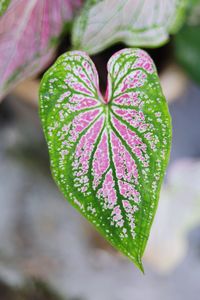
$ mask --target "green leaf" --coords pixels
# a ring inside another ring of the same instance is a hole
[[[183,23],[188,0],[117,0],[87,0],[84,8],[75,23],[72,35],[72,41],[75,49],[79,49],[87,51],[90,54],[94,54],[119,41],[131,46],[148,47],[154,47],[159,46],[167,41],[170,33],[175,33]]]
[[[174,43],[175,55],[177,60],[184,69],[193,80],[200,84],[200,0],[191,0],[188,9],[188,15],[187,22],[174,38]]]
[[[189,15],[187,20],[187,24],[191,26],[196,26],[200,25],[200,0],[194,0],[190,1],[190,6],[188,8],[188,15]]]
[[[0,16],[3,15],[3,14],[7,9],[10,3],[10,0],[0,0]]]
[[[177,59],[180,64],[186,71],[193,80],[200,84],[200,26],[191,26],[185,25],[175,38],[174,40],[175,46],[175,54]]]
[[[40,114],[46,139],[49,149],[53,177],[68,201],[85,216],[112,245],[127,256],[143,271],[141,259],[147,242],[151,226],[156,210],[162,181],[168,161],[171,141],[171,122],[166,101],[162,93],[156,70],[153,62],[146,52],[138,49],[124,49],[113,55],[108,62],[108,84],[106,94],[104,98],[99,91],[98,74],[92,61],[84,52],[78,51],[68,52],[60,57],[54,65],[47,71],[42,80],[40,90]]]

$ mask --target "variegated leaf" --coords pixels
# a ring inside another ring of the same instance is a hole
[[[184,18],[185,10],[188,0],[117,0],[87,0],[84,8],[81,13],[80,17],[76,20],[73,32],[73,40],[74,48],[84,50],[91,54],[96,53],[115,43],[120,41],[130,46],[148,46],[153,47],[161,45],[168,40],[169,33],[175,33],[181,25]]]
[[[161,89],[155,67],[151,59],[146,52],[138,49],[124,49],[112,56],[108,63],[108,85],[105,97],[100,94],[97,71],[91,60],[84,52],[74,51],[62,55],[43,77],[40,90],[40,114],[50,154],[52,172],[56,182],[65,196],[107,239],[110,243],[127,256],[142,270],[141,258],[145,248],[156,209],[161,185],[168,159],[171,140],[171,125],[167,105]]]
[[[0,0],[0,16],[3,15],[3,14],[6,10],[9,4],[10,4],[10,0]]]
[[[52,57],[55,49],[55,38],[58,38],[63,28],[64,24],[72,19],[74,11],[81,4],[82,0],[12,0],[8,9],[0,19],[0,99],[12,88],[19,82],[26,78],[34,75],[41,71],[47,64]]]

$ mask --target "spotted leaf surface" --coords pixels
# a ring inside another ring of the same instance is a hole
[[[76,20],[73,32],[73,42],[76,49],[84,50],[91,54],[96,53],[104,49],[110,45],[119,41],[131,46],[146,46],[153,47],[161,45],[168,40],[169,34],[176,32],[182,23],[184,18],[186,5],[189,0],[117,0],[87,0],[85,6],[80,15]]]
[[[24,79],[35,75],[48,65],[53,56],[55,48],[55,39],[58,39],[65,23],[70,21],[74,15],[74,11],[81,5],[82,1],[80,0],[12,0],[7,10],[0,19],[0,98],[1,98],[18,83]]]
[[[171,140],[171,125],[167,105],[161,89],[155,67],[150,57],[144,51],[137,49],[124,49],[112,56],[108,63],[108,83],[106,95],[102,96],[99,90],[99,83],[97,71],[92,61],[84,52],[74,51],[62,55],[52,67],[46,72],[41,83],[40,94],[40,114],[49,150],[53,177],[66,198],[75,207],[103,234],[112,245],[127,256],[143,271],[141,259],[145,248],[156,209],[161,185],[168,159]]]

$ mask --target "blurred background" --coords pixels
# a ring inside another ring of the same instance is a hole
[[[162,190],[158,209],[144,258],[145,275],[141,274],[132,263],[115,251],[74,208],[69,205],[58,190],[50,175],[48,152],[38,115],[38,93],[39,83],[42,73],[32,79],[21,82],[14,90],[6,96],[0,104],[0,300],[30,300],[58,299],[73,300],[125,300],[129,299],[170,300],[199,299],[200,291],[200,130],[200,27],[195,21],[200,19],[197,13],[165,46],[152,50],[146,49],[154,60],[159,72],[164,93],[168,101],[173,124],[173,139],[170,163]],[[105,91],[107,77],[106,64],[110,56],[125,46],[120,43],[92,57],[100,76],[101,91]],[[62,36],[54,59],[70,47],[69,34]]]

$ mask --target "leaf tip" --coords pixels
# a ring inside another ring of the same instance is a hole
[[[137,258],[139,259],[133,261],[136,267],[141,271],[144,276],[145,274],[145,272],[143,264],[141,258]]]

